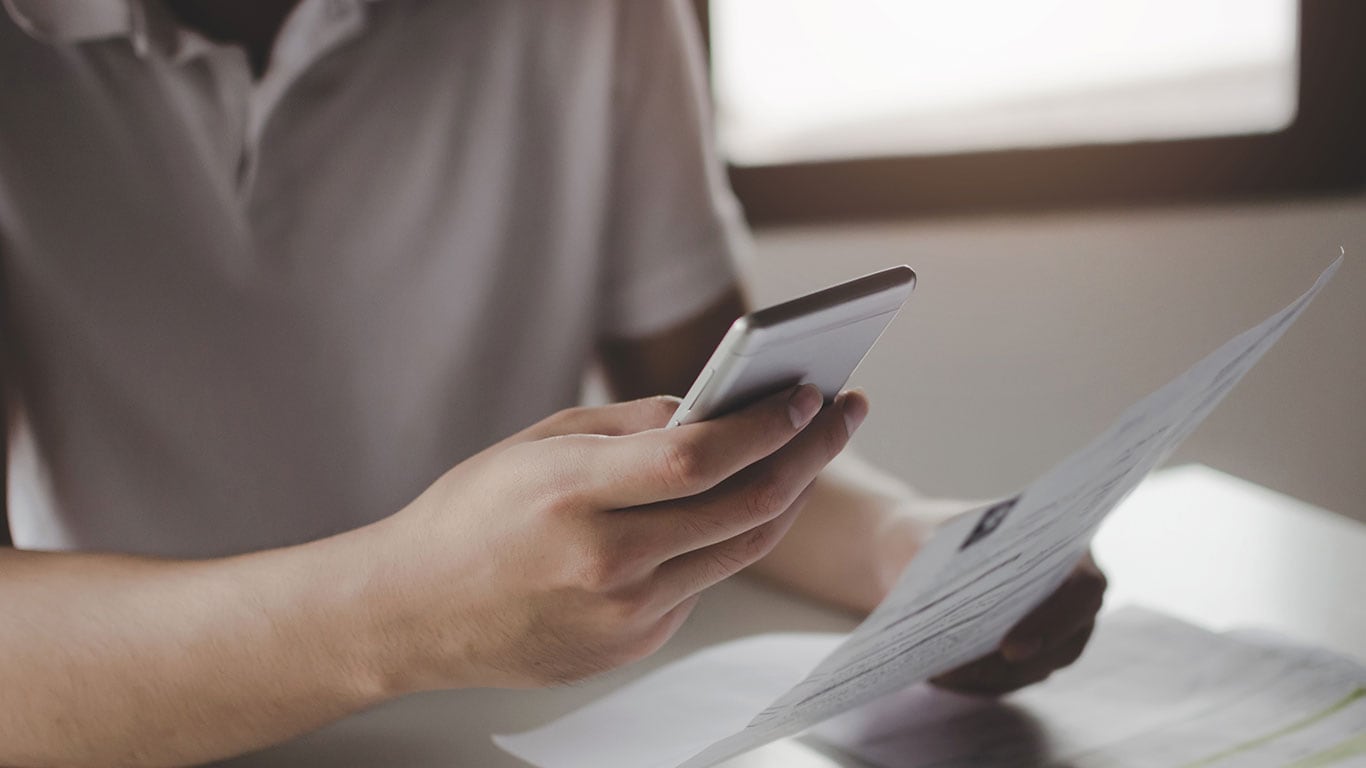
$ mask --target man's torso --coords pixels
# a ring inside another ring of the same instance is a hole
[[[4,260],[6,336],[21,411],[11,429],[10,512],[17,545],[42,548],[96,548],[178,555],[214,555],[308,540],[391,514],[447,467],[496,438],[574,400],[596,331],[612,133],[613,17],[608,3],[308,1],[285,26],[265,79],[255,84],[241,51],[194,38],[157,13],[141,20],[147,36],[52,46],[33,40],[0,13],[0,58],[5,108],[0,111],[0,251]]]

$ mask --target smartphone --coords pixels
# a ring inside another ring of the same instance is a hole
[[[742,316],[733,323],[669,422],[670,427],[701,421],[729,413],[777,391],[803,383],[815,384],[829,402],[845,386],[850,376],[910,296],[917,278],[912,268],[902,265],[864,276]]]

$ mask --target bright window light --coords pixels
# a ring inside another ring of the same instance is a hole
[[[925,154],[1275,132],[1292,122],[1296,107],[1297,0],[786,0],[713,0],[711,4],[713,72],[720,143],[729,160],[744,166],[856,157]]]

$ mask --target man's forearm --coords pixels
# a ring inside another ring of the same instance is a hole
[[[112,555],[52,554],[0,549],[0,765],[165,765],[203,762],[277,742],[377,702],[392,693],[379,665],[381,635],[368,608],[363,530],[298,547],[218,560],[168,561]]]
[[[775,550],[749,570],[755,574],[813,598],[862,614],[872,610],[894,583],[904,565],[942,520],[974,506],[975,502],[926,498],[904,483],[847,452],[831,463],[813,484],[802,515]]]

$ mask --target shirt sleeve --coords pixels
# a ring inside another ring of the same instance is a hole
[[[611,185],[605,241],[605,291],[599,326],[601,335],[620,338],[642,337],[684,321],[706,307],[736,283],[735,260],[749,249],[749,236],[739,207],[730,191],[714,143],[702,48],[694,15],[686,0],[621,0],[615,75],[615,128]]]

